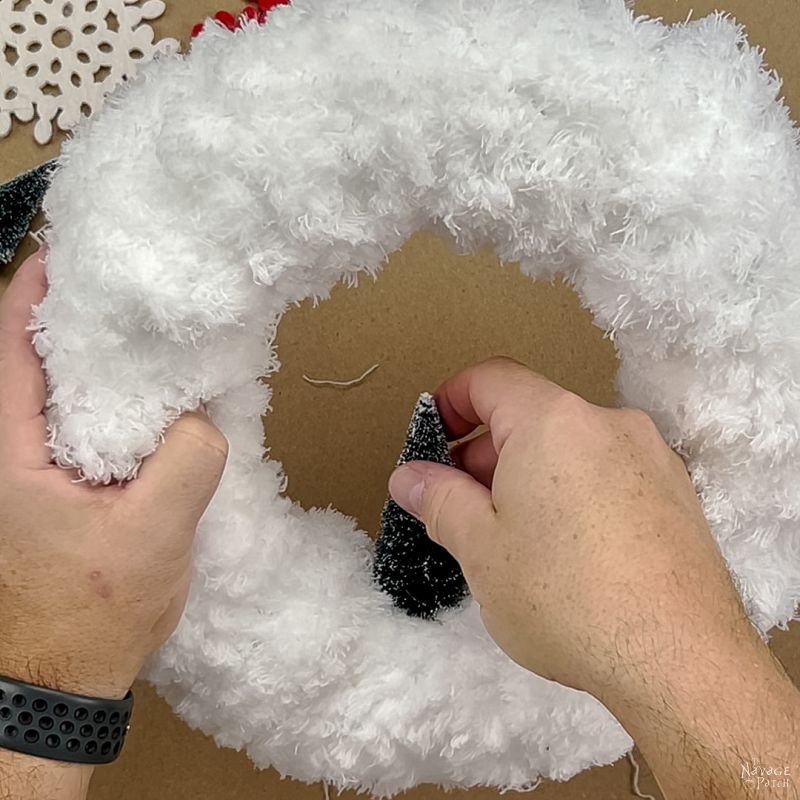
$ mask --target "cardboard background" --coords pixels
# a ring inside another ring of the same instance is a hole
[[[515,265],[500,266],[489,250],[460,258],[430,234],[417,234],[390,258],[376,283],[366,277],[357,289],[336,288],[331,299],[314,309],[308,303],[287,313],[279,328],[278,352],[284,366],[274,380],[273,410],[264,420],[272,455],[283,462],[289,479],[289,494],[306,508],[331,504],[357,519],[363,529],[374,532],[385,495],[386,480],[401,446],[410,410],[417,395],[463,366],[493,354],[512,355],[594,403],[614,404],[615,353],[570,289],[560,281],[552,285],[523,278]],[[263,797],[272,800],[322,800],[322,787],[281,780],[273,770],[256,771],[244,754],[218,749],[206,736],[188,729],[146,685],[139,684],[133,729],[125,753],[115,765],[97,771],[90,794],[91,800],[197,800],[227,800]],[[746,24],[751,41],[765,47],[770,64],[784,76],[787,102],[800,115],[800,54],[795,49],[800,27],[798,0],[726,0],[725,8]],[[630,765],[624,760],[615,765],[586,772],[566,784],[545,784],[534,794],[538,800],[630,799]],[[45,148],[34,143],[29,126],[16,126],[9,139],[0,140],[0,182],[58,152],[58,140]],[[240,9],[239,0],[167,0],[167,13],[153,24],[158,33],[187,40],[192,23],[221,8]],[[710,0],[639,0],[636,10],[671,22],[712,12],[716,4]],[[800,684],[800,624],[775,635],[772,647]],[[362,385],[348,389],[310,386],[302,377],[350,379],[374,363],[381,365]],[[444,792],[433,787],[422,787],[403,796],[409,800],[444,798]],[[447,792],[447,798],[498,799],[494,790]],[[644,766],[641,789],[662,798]],[[0,291],[20,260],[0,272]],[[19,258],[35,249],[29,240]]]

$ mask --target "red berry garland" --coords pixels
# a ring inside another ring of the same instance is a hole
[[[213,19],[231,31],[239,29],[248,21],[254,21],[260,24],[264,22],[269,11],[276,6],[288,4],[290,0],[245,0],[249,3],[237,17],[227,11],[220,11],[213,15]],[[195,25],[192,30],[192,38],[198,36],[203,29],[205,21]]]

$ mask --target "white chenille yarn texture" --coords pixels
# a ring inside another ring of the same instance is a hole
[[[56,460],[99,482],[132,478],[173,418],[203,401],[232,446],[223,481],[199,528],[192,592],[177,632],[150,663],[146,675],[187,722],[289,776],[391,795],[419,783],[527,788],[540,776],[562,779],[625,754],[632,742],[608,711],[589,696],[530,675],[504,657],[488,639],[473,602],[432,622],[405,617],[372,584],[370,539],[336,510],[303,511],[285,496],[281,465],[263,457],[261,418],[271,394],[256,378],[279,369],[272,342],[285,307],[380,266],[416,230],[433,227],[466,252],[486,243],[535,278],[563,273],[614,340],[620,359],[620,401],[649,411],[667,441],[686,456],[702,505],[754,623],[762,632],[793,617],[800,594],[800,306],[800,218],[798,136],[780,99],[780,84],[734,22],[719,15],[675,26],[635,18],[622,0],[297,0],[270,12],[266,24],[231,33],[209,23],[187,57],[169,56],[147,66],[67,143],[47,201],[50,293],[35,312],[36,344],[49,374],[51,445]]]

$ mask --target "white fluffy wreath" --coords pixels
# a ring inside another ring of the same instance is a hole
[[[800,348],[797,331],[800,294],[800,181],[797,134],[778,96],[779,83],[734,23],[719,16],[672,27],[635,18],[621,0],[298,0],[271,12],[266,25],[231,34],[210,24],[186,58],[170,57],[150,66],[68,143],[48,199],[50,292],[38,311],[37,345],[49,371],[51,443],[56,460],[100,481],[132,478],[170,420],[204,400],[232,446],[222,485],[200,526],[191,596],[180,626],[146,674],[187,722],[289,775],[389,794],[421,782],[523,788],[542,776],[561,779],[624,754],[632,742],[611,715],[590,697],[526,673],[504,657],[487,638],[472,602],[433,623],[405,617],[372,584],[370,540],[337,511],[303,511],[282,494],[281,465],[263,458],[261,420],[270,392],[255,379],[279,369],[271,344],[286,304],[311,296],[324,297],[336,281],[374,270],[416,230],[433,226],[467,252],[486,242],[533,277],[565,274],[618,347],[620,399],[651,412],[666,439],[686,454],[703,507],[756,625],[763,631],[792,618],[800,592]]]

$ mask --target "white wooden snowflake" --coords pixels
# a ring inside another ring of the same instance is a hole
[[[176,50],[179,42],[171,38],[155,42],[153,29],[143,21],[160,17],[166,6],[162,0],[0,0],[0,139],[11,131],[13,116],[22,123],[36,119],[32,134],[38,143],[45,144],[52,138],[54,126],[66,131],[75,126],[83,114],[90,114],[101,106],[104,96],[125,79],[134,75],[138,65],[153,58],[156,54]]]

